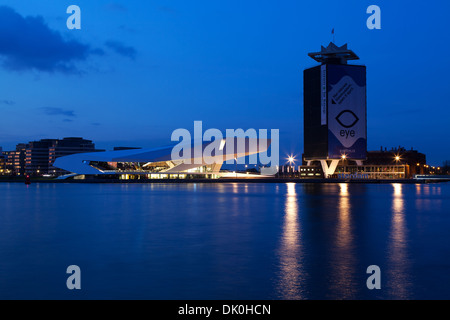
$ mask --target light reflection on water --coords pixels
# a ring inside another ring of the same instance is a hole
[[[302,293],[303,283],[305,275],[303,274],[302,265],[301,230],[298,219],[299,211],[297,200],[296,185],[295,183],[287,183],[286,200],[282,233],[281,240],[281,245],[279,250],[280,262],[280,278],[277,289],[280,295],[283,300],[297,300],[305,298]]]
[[[104,184],[32,184],[0,184],[0,298],[71,298],[65,287],[65,266],[79,263],[84,271],[84,283],[91,289],[81,292],[82,298],[205,299],[425,299],[450,299],[450,288],[442,284],[449,283],[450,249],[448,234],[450,227],[450,184],[264,184],[256,183],[192,184]],[[372,264],[380,265],[382,275],[382,289],[370,291],[366,287],[366,268]]]
[[[349,299],[354,298],[354,292],[357,287],[355,283],[354,275],[355,273],[355,261],[354,240],[352,232],[351,218],[352,212],[350,200],[350,195],[348,189],[349,185],[345,183],[339,183],[339,190],[337,220],[335,235],[334,246],[332,252],[332,257],[333,273],[330,282],[330,288],[333,293],[332,296],[333,299]]]
[[[399,299],[406,299],[410,298],[411,290],[410,292],[411,282],[409,281],[410,275],[409,267],[410,259],[408,255],[408,244],[407,231],[405,219],[405,202],[403,192],[403,184],[396,183],[392,185],[394,190],[392,204],[392,215],[390,233],[388,273],[388,279],[387,283],[391,290],[392,298]]]

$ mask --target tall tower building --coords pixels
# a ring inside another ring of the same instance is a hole
[[[360,59],[355,53],[347,48],[347,44],[340,47],[331,42],[326,48],[322,46],[321,51],[308,54],[311,58],[320,63],[320,65],[304,70],[304,159],[309,164],[314,161],[320,162],[326,178],[334,173],[339,162],[347,159],[354,160],[360,165],[366,158],[367,147],[366,92],[366,67],[361,65],[349,65],[347,61]]]

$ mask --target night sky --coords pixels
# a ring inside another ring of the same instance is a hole
[[[79,136],[93,140],[98,148],[110,149],[114,146],[156,147],[170,144],[171,132],[179,127],[193,130],[194,120],[202,120],[204,128],[280,129],[280,161],[288,154],[302,155],[303,147],[303,69],[317,65],[306,53],[318,51],[332,40],[331,29],[335,29],[336,45],[346,44],[362,59],[353,63],[367,65],[368,123],[368,150],[379,150],[381,146],[390,148],[399,145],[426,153],[429,164],[438,165],[450,158],[449,89],[450,61],[447,56],[450,49],[448,19],[450,3],[442,1],[266,1],[262,0],[196,1],[177,0],[135,1],[107,1],[1,0],[0,7],[0,143],[4,150],[12,150],[17,143],[40,139]],[[73,4],[81,6],[82,30],[67,30],[67,7]],[[366,8],[373,3],[381,7],[381,30],[368,30]]]

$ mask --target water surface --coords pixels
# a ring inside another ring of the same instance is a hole
[[[303,299],[450,299],[450,232],[450,184],[267,184],[251,183],[194,184],[39,184],[0,183],[0,299]],[[66,267],[77,264],[81,269],[81,290],[68,290],[66,286]],[[378,265],[381,270],[381,290],[369,290],[366,286],[368,265]]]

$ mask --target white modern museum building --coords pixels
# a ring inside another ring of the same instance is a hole
[[[174,146],[146,149],[133,149],[75,154],[58,158],[54,162],[53,166],[64,170],[68,173],[58,179],[85,179],[89,177],[112,177],[122,179],[164,179],[207,178],[211,179],[223,177],[243,177],[257,176],[262,177],[275,174],[278,168],[274,166],[270,168],[262,168],[260,174],[239,173],[235,171],[221,171],[222,165],[226,163],[233,163],[242,158],[256,158],[258,154],[267,152],[270,145],[270,139],[232,138],[231,140],[224,139],[219,142],[200,143],[194,146],[190,144],[177,148],[183,150],[174,157]]]

